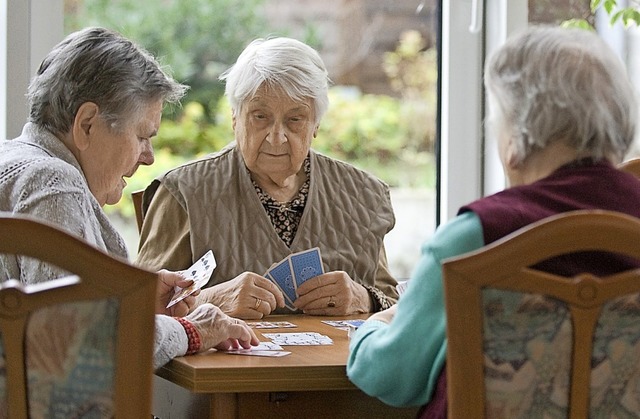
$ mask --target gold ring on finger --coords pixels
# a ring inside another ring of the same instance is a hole
[[[262,300],[258,298],[256,298],[256,303],[254,307],[255,311],[256,309],[257,311],[260,306],[262,302]]]

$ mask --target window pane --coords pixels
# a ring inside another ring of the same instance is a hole
[[[221,71],[231,65],[244,46],[253,38],[275,35],[291,36],[309,44],[319,51],[328,68],[333,84],[330,94],[330,108],[312,145],[314,149],[373,173],[389,184],[396,215],[396,226],[386,239],[387,254],[393,274],[400,279],[408,277],[417,260],[421,243],[432,233],[435,223],[435,169],[434,149],[436,126],[436,91],[437,71],[435,47],[437,0],[246,0],[234,2],[218,0],[145,1],[129,0],[65,0],[65,31],[69,32],[82,26],[97,25],[110,27],[137,41],[169,64],[176,78],[192,87],[180,111],[166,114],[156,142],[156,163],[151,167],[142,167],[130,181],[125,194],[126,201],[108,210],[110,216],[126,234],[131,255],[136,255],[138,237],[129,196],[131,191],[145,187],[152,178],[183,161],[220,149],[233,139],[228,106],[222,96],[223,84],[216,80]]]

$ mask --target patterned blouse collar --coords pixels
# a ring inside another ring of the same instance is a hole
[[[295,197],[291,200],[287,202],[279,202],[275,200],[269,195],[252,179],[252,183],[260,201],[269,216],[274,228],[282,240],[289,246],[290,246],[294,238],[304,210],[309,192],[310,178],[310,159],[308,155],[303,164],[303,167],[306,175],[306,179]]]

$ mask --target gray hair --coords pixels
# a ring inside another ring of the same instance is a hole
[[[488,60],[485,70],[485,84],[487,88],[491,110],[490,122],[507,129],[514,140],[516,163],[522,162],[534,151],[544,148],[551,142],[561,140],[579,152],[585,152],[598,159],[605,157],[622,159],[634,138],[637,118],[637,107],[634,90],[622,62],[596,33],[587,30],[540,26],[530,28],[510,39]]]
[[[58,135],[68,133],[79,108],[83,103],[92,102],[98,105],[101,117],[116,131],[123,129],[149,102],[161,99],[166,103],[178,103],[186,92],[187,87],[177,82],[164,72],[156,60],[146,51],[116,32],[107,29],[94,27],[81,30],[69,35],[55,47],[44,59],[30,83],[27,96],[30,109],[30,121]]]
[[[282,89],[286,95],[295,100],[313,99],[315,110],[316,125],[328,109],[328,87],[330,82],[326,68],[318,52],[304,43],[294,39],[283,37],[266,39],[255,39],[242,51],[235,64],[220,76],[220,80],[226,80],[225,92],[235,116],[243,103],[254,95],[258,88],[264,84],[270,87]]]

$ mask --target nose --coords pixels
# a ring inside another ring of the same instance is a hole
[[[148,166],[153,164],[155,160],[153,147],[148,140],[142,143],[142,150],[140,154],[139,161],[140,164]]]
[[[279,122],[274,122],[271,127],[267,136],[268,141],[271,145],[276,146],[286,143],[288,140],[286,133],[285,128],[283,124]]]

